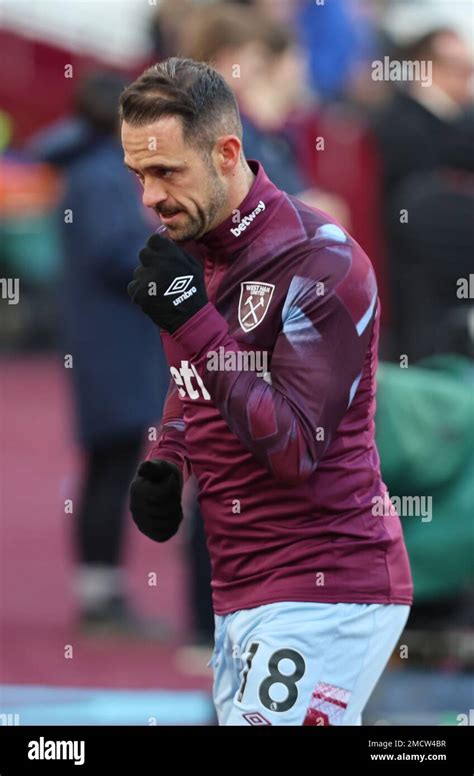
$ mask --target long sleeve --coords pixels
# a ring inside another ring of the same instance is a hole
[[[173,335],[185,350],[201,377],[214,402],[232,431],[253,454],[259,462],[281,481],[293,483],[306,479],[316,468],[354,396],[362,374],[377,297],[374,282],[369,304],[361,321],[356,322],[337,292],[338,279],[325,278],[325,292],[320,295],[321,278],[311,276],[316,265],[312,253],[302,265],[301,276],[293,277],[282,310],[282,326],[272,353],[269,382],[252,372],[226,371],[211,371],[209,367],[209,352],[240,350],[240,346],[229,334],[228,324],[210,303]],[[327,266],[331,265],[331,248],[325,248]]]
[[[185,431],[185,422],[182,415],[182,404],[179,398],[175,382],[171,380],[165,401],[162,420],[158,432],[158,439],[147,455],[147,460],[160,459],[176,464],[180,470],[185,481],[190,474],[191,468],[186,454]]]

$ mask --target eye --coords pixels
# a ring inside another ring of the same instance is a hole
[[[156,174],[161,178],[168,178],[172,175],[174,171],[171,169],[156,168]]]

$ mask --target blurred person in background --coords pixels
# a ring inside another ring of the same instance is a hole
[[[314,0],[300,0],[296,4],[296,32],[300,43],[307,53],[307,71],[310,85],[323,103],[346,100],[349,90],[355,90],[366,69],[366,62],[373,57],[373,53],[377,45],[377,33],[372,6],[367,0],[333,0],[318,5]],[[268,6],[272,0],[257,0],[258,4]],[[357,91],[362,92],[361,86]]]
[[[448,28],[438,28],[427,33],[399,50],[398,55],[399,60],[431,63],[431,83],[414,80],[402,83],[387,106],[375,119],[374,127],[383,162],[383,178],[385,197],[389,198],[408,175],[418,171],[431,170],[439,164],[441,152],[451,131],[452,124],[472,102],[472,78],[474,74],[472,52],[463,39],[454,31]]]
[[[472,98],[471,83],[473,72],[472,55],[463,39],[449,28],[437,28],[400,49],[395,55],[397,61],[419,63],[420,71],[424,62],[426,79],[406,80],[398,84],[393,97],[381,111],[374,115],[373,128],[376,144],[381,160],[382,221],[387,253],[387,272],[390,288],[390,304],[393,320],[391,356],[397,360],[406,345],[406,338],[402,331],[404,313],[403,296],[410,293],[404,284],[406,261],[399,253],[400,245],[397,235],[401,237],[403,230],[410,232],[409,224],[400,222],[402,212],[407,212],[408,222],[412,218],[407,200],[413,203],[409,180],[415,174],[428,174],[440,166],[444,150],[452,137],[454,124],[470,106]],[[424,226],[431,230],[432,222]]]
[[[461,293],[461,281],[468,283],[474,268],[474,113],[470,112],[456,121],[440,152],[439,163],[434,170],[420,172],[406,178],[393,200],[388,227],[391,247],[396,265],[397,326],[400,352],[407,354],[411,361],[442,353],[457,353],[474,358],[474,301],[471,295]],[[409,213],[407,222],[399,220],[403,208]]]
[[[129,302],[126,288],[138,251],[151,230],[137,194],[137,189],[124,167],[118,132],[118,98],[126,82],[126,78],[108,71],[96,71],[83,78],[75,96],[75,117],[42,131],[31,143],[31,153],[62,171],[64,178],[64,191],[59,210],[59,225],[63,257],[58,290],[60,347],[74,359],[71,375],[79,441],[85,458],[85,470],[74,536],[78,564],[74,584],[80,610],[80,625],[88,633],[117,633],[160,638],[166,635],[164,623],[142,620],[128,603],[127,582],[122,566],[125,532],[125,508],[128,486],[140,455],[146,431],[159,419],[164,395],[165,376],[162,349],[155,331]]]
[[[151,43],[153,53],[150,62],[166,58],[177,53],[179,46],[178,39],[179,41],[180,28],[183,22],[196,6],[195,0],[160,0],[158,6],[150,19],[149,32],[149,39]]]
[[[305,72],[305,54],[290,27],[254,8],[231,3],[220,3],[212,6],[197,7],[186,15],[181,24],[177,44],[179,53],[194,60],[208,62],[223,76],[236,95],[239,105],[244,135],[246,157],[260,161],[277,186],[298,197],[308,205],[324,210],[347,226],[349,221],[348,209],[340,197],[312,186],[299,164],[292,124],[295,112],[303,110],[312,99]]]
[[[304,80],[320,102],[329,103],[346,98],[348,91],[359,78],[367,60],[372,58],[377,38],[375,19],[375,10],[372,3],[367,0],[334,0],[318,3],[313,0],[234,0],[235,4],[250,5],[259,11],[266,21],[276,22],[282,27],[291,33],[304,53]]]

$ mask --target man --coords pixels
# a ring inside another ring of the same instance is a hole
[[[140,264],[129,287],[130,296],[159,327],[172,378],[159,438],[131,484],[131,513],[140,530],[155,541],[166,541],[177,532],[181,519],[181,485],[191,466],[196,476],[212,566],[212,584],[215,615],[214,697],[220,725],[360,724],[361,713],[406,623],[412,598],[412,582],[398,515],[394,514],[380,476],[373,421],[379,314],[375,279],[369,260],[346,232],[323,213],[310,208],[274,187],[259,164],[243,158],[241,124],[234,96],[222,78],[208,65],[174,57],[148,69],[122,94],[120,105],[125,163],[143,183],[143,202],[160,216],[163,225],[140,253]],[[373,504],[386,504],[385,518]]]
[[[461,278],[469,278],[474,252],[474,226],[473,222],[474,202],[474,112],[465,114],[452,125],[452,133],[440,150],[440,162],[434,170],[418,172],[408,177],[400,187],[393,199],[388,227],[393,253],[397,258],[397,273],[402,291],[399,296],[399,344],[401,353],[406,353],[411,363],[432,355],[457,352],[467,356],[474,355],[474,300],[459,295],[459,283]],[[408,221],[401,221],[400,214],[404,207],[409,214]],[[444,425],[445,418],[439,421]]]
[[[431,173],[440,167],[446,147],[454,141],[456,123],[472,102],[472,87],[473,63],[471,49],[459,34],[448,28],[441,27],[431,30],[402,49],[399,55],[400,61],[427,67],[429,79],[409,80],[399,84],[393,98],[374,120],[374,131],[382,166],[383,221],[386,241],[393,327],[393,343],[390,356],[398,361],[401,353],[406,353],[407,340],[413,339],[407,331],[406,311],[415,288],[408,283],[405,270],[407,255],[401,251],[397,235],[410,230],[402,215],[406,210],[413,227],[412,210],[407,199],[408,192],[411,207],[413,203],[413,176]],[[430,330],[430,323],[424,314],[424,308],[432,302],[428,288],[424,285],[424,294],[415,303],[424,319],[424,329]],[[431,218],[428,229],[431,236],[433,224],[438,225],[439,221]],[[419,245],[415,254],[416,262],[421,254]],[[414,272],[425,273],[415,268]]]
[[[387,207],[390,198],[409,175],[418,172],[430,171],[438,166],[445,145],[451,136],[453,123],[472,102],[472,76],[474,71],[471,48],[454,30],[442,27],[430,31],[400,50],[399,59],[404,62],[423,64],[432,68],[429,72],[430,80],[409,80],[400,84],[392,99],[374,120],[374,130],[382,161],[383,187]]]

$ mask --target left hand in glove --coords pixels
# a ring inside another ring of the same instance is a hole
[[[161,328],[172,334],[208,303],[202,266],[197,260],[170,240],[154,233],[139,254],[140,264],[134,271],[134,280],[130,282],[127,289],[130,298]]]

